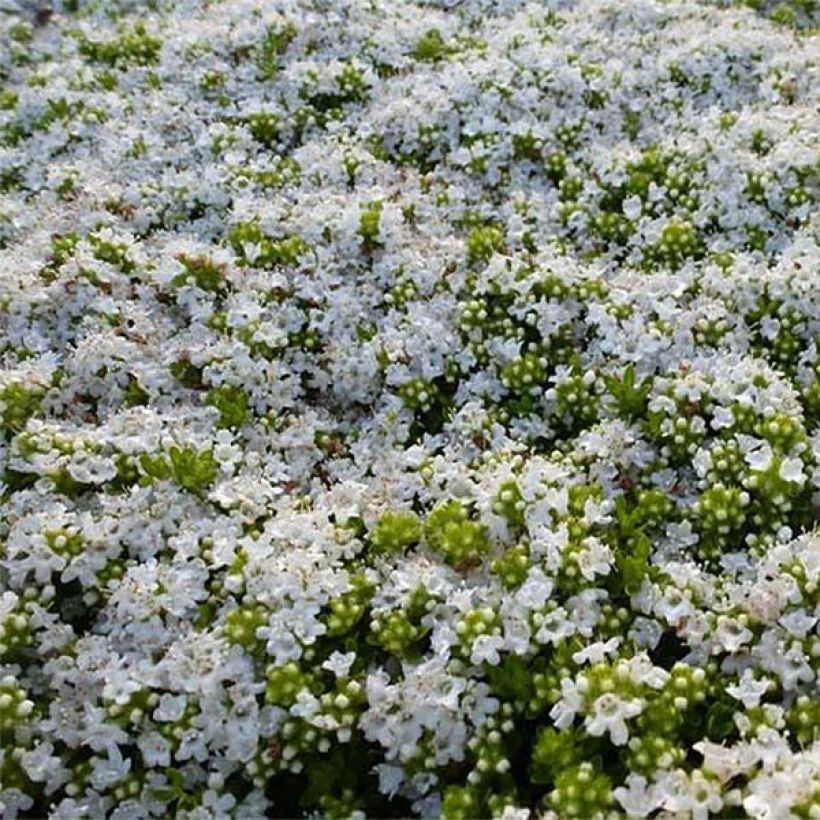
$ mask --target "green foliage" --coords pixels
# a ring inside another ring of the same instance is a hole
[[[210,450],[198,451],[192,446],[178,447],[171,447],[169,454],[172,474],[175,481],[182,488],[196,495],[201,495],[207,490],[217,477],[219,470],[218,465]]]
[[[547,379],[548,358],[540,351],[532,350],[526,352],[503,368],[500,375],[502,383],[510,391],[521,394],[535,392]]]
[[[542,141],[538,138],[530,131],[520,134],[513,134],[511,138],[513,154],[513,158],[517,160],[529,160],[535,162],[541,161],[542,151]]]
[[[178,257],[178,261],[183,265],[185,271],[174,279],[174,286],[180,286],[191,282],[202,290],[215,293],[223,290],[226,284],[225,275],[225,266],[214,262],[211,258],[198,256],[194,257],[182,254]]]
[[[421,379],[412,379],[403,384],[399,389],[399,394],[408,409],[418,412],[429,412],[437,401],[438,397],[438,391],[435,385],[431,382]]]
[[[272,80],[276,75],[279,68],[279,60],[286,52],[298,35],[298,31],[292,23],[288,22],[281,27],[269,26],[261,43],[258,48],[256,60],[261,80]]]
[[[216,407],[220,414],[219,426],[223,428],[238,428],[247,423],[251,416],[250,401],[247,393],[239,387],[228,385],[222,385],[209,391],[206,398],[206,404]]]
[[[512,589],[520,585],[526,580],[530,567],[529,551],[526,545],[521,544],[507,550],[504,554],[492,562],[492,570],[500,579],[505,588]]]
[[[524,659],[516,655],[507,654],[498,666],[486,666],[486,675],[493,692],[505,702],[523,706],[531,700],[534,690],[533,673]]]
[[[24,429],[28,420],[39,412],[46,390],[44,386],[37,384],[27,384],[20,382],[12,382],[0,390],[0,421],[4,434],[8,437]]]
[[[556,777],[553,791],[548,795],[547,804],[558,812],[559,816],[569,818],[590,818],[599,816],[610,808],[614,801],[611,782],[608,776],[596,770],[590,762],[583,762],[576,766],[562,770]]]
[[[293,157],[282,157],[273,159],[270,166],[263,170],[254,170],[243,167],[236,168],[235,172],[239,178],[252,181],[266,189],[273,190],[279,189],[288,185],[298,183],[301,177],[301,166]]]
[[[441,809],[442,820],[467,820],[481,816],[479,798],[475,795],[475,790],[467,786],[449,786],[445,791]]]
[[[497,498],[493,506],[493,511],[505,518],[514,532],[519,533],[524,529],[524,514],[526,506],[518,486],[514,480],[508,480],[500,487]]]
[[[342,595],[330,601],[328,614],[326,620],[328,637],[338,636],[347,634],[355,627],[363,617],[373,595],[373,588],[364,575],[354,575],[351,580],[351,589]]]
[[[184,357],[171,365],[169,369],[172,375],[184,386],[190,389],[199,389],[203,387],[202,376],[202,368],[195,365],[186,357]]]
[[[655,246],[647,249],[645,253],[646,262],[650,265],[666,265],[674,269],[680,268],[687,259],[700,259],[704,253],[704,243],[697,228],[692,223],[682,220],[670,221],[662,230],[661,236]]]
[[[649,378],[643,379],[639,384],[636,379],[636,372],[634,364],[630,363],[624,369],[622,377],[610,376],[604,377],[607,390],[614,401],[618,415],[630,422],[636,421],[645,415],[648,399],[652,390],[653,380]]]
[[[25,650],[34,643],[34,633],[31,620],[22,605],[19,603],[10,613],[6,614],[0,625],[0,663],[14,663]]]
[[[797,740],[803,747],[807,747],[818,740],[820,733],[820,700],[804,695],[800,695],[787,713],[787,722]]]
[[[441,553],[447,563],[457,568],[469,566],[479,563],[490,547],[484,526],[478,522],[471,521],[467,511],[458,501],[452,500],[437,506],[428,517],[425,527],[426,542],[431,549]]]
[[[300,258],[310,250],[309,246],[301,237],[292,236],[276,240],[268,236],[256,221],[237,223],[229,234],[229,241],[241,264],[264,268],[279,266],[295,266]]]
[[[532,750],[530,776],[533,783],[544,785],[553,784],[560,773],[580,764],[589,754],[590,740],[582,730],[575,728],[560,731],[548,726],[539,730]]]
[[[279,140],[283,125],[280,116],[272,112],[259,112],[246,116],[243,121],[247,126],[253,138],[268,148],[275,148]]]
[[[383,202],[379,201],[375,201],[367,204],[363,209],[360,218],[360,225],[359,232],[362,238],[362,244],[365,251],[371,253],[379,246],[383,244],[382,240],[379,238],[381,215],[383,208]]]
[[[505,243],[505,236],[501,228],[494,225],[474,227],[467,240],[467,252],[468,262],[472,265],[486,264],[494,254],[503,251]]]
[[[82,37],[79,42],[78,52],[90,62],[121,69],[136,66],[150,66],[158,64],[162,43],[159,38],[149,34],[143,22],[139,22],[130,28],[124,28],[118,36],[110,40],[98,41]]]
[[[351,104],[365,102],[368,96],[368,87],[364,74],[357,66],[349,62],[342,69],[335,80],[335,89],[331,91],[316,91],[309,85],[301,90],[300,95],[306,102],[317,118],[320,123],[327,122],[328,118],[339,116],[343,111],[344,106]]]
[[[699,547],[699,552],[703,558],[718,559],[722,550],[738,542],[730,539],[732,535],[742,528],[746,520],[746,512],[750,499],[749,494],[737,487],[727,487],[717,482],[704,491],[694,505],[694,513],[696,517],[696,526],[702,534],[702,541]]]
[[[96,258],[117,268],[126,274],[132,274],[136,269],[134,264],[128,256],[129,249],[128,245],[107,239],[97,234],[89,234],[88,240],[92,247]]]
[[[269,612],[265,607],[253,601],[248,601],[227,615],[224,628],[226,637],[229,642],[243,647],[247,652],[253,652],[260,647],[260,640],[257,636],[257,630],[267,624]],[[286,679],[290,680],[288,672],[283,672],[274,677],[274,692],[284,697],[287,691]]]
[[[429,628],[422,625],[408,613],[401,610],[395,610],[388,613],[379,615],[373,618],[370,626],[371,634],[370,638],[371,642],[398,657],[403,658],[411,656],[414,645],[428,632]]]
[[[413,55],[417,60],[434,63],[441,60],[446,56],[447,50],[447,45],[439,30],[431,29],[426,32],[417,42],[413,51]]]
[[[413,546],[421,540],[422,534],[422,524],[417,515],[408,511],[401,512],[387,512],[379,520],[370,532],[370,549],[375,554],[389,554],[400,553]]]

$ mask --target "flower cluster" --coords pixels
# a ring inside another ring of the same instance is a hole
[[[56,0],[47,8],[0,0],[0,818],[400,817],[818,817],[820,802],[820,86],[817,61],[820,6],[813,0],[348,1]]]

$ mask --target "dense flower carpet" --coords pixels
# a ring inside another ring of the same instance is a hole
[[[4,818],[387,818],[820,818],[820,3],[638,0],[186,0],[0,1],[0,815]]]

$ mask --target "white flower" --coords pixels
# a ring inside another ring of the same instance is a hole
[[[746,453],[745,459],[753,471],[760,472],[768,470],[772,463],[774,456],[771,446],[768,441],[761,441],[756,449]]]
[[[777,622],[782,626],[792,635],[800,639],[806,638],[807,633],[818,623],[818,618],[810,615],[801,610],[795,610],[781,617]]]
[[[355,661],[356,657],[356,652],[341,653],[335,650],[321,666],[331,672],[338,678],[346,678],[352,665]]]
[[[232,810],[236,804],[236,799],[229,793],[222,792],[212,789],[208,789],[203,792],[202,799],[202,804],[203,808],[209,809],[213,818],[229,818]]]
[[[534,567],[530,571],[526,581],[518,589],[515,596],[517,602],[529,609],[534,610],[543,609],[552,594],[554,583],[551,579],[546,577],[540,568]]]
[[[582,709],[584,702],[583,691],[577,682],[569,678],[564,678],[561,682],[561,698],[552,708],[549,714],[558,729],[566,729],[572,724],[578,712]]]
[[[710,741],[700,741],[692,747],[704,757],[702,768],[716,775],[721,782],[727,782],[744,770],[739,749],[714,743]]]
[[[719,431],[733,426],[735,422],[734,414],[732,413],[731,409],[720,406],[714,409],[711,424],[711,426],[714,430]]]
[[[510,806],[509,805],[504,807],[503,811],[499,814],[499,820],[529,820],[532,814],[530,810],[526,808]]]
[[[614,637],[605,642],[600,641],[590,644],[583,649],[573,654],[572,658],[575,663],[582,665],[586,663],[595,664],[603,662],[609,656],[615,656],[621,641],[619,637]]]
[[[751,669],[746,669],[741,676],[738,684],[732,684],[726,687],[726,691],[733,697],[742,702],[744,707],[748,709],[758,706],[762,697],[771,687],[771,681],[767,678],[756,679]]]
[[[720,811],[723,806],[720,784],[712,779],[707,779],[702,772],[695,770],[690,775],[691,786],[692,816],[698,820],[703,820]]]
[[[480,635],[472,643],[470,659],[473,664],[480,664],[486,662],[493,666],[497,665],[501,659],[499,652],[504,646],[505,641],[502,636]]]
[[[682,591],[674,587],[668,587],[665,591],[664,597],[657,602],[654,607],[654,613],[661,618],[665,619],[670,625],[677,626],[681,621],[694,615],[695,611],[694,607]]]
[[[806,477],[803,471],[804,464],[800,458],[790,458],[788,457],[783,459],[780,468],[779,475],[783,480],[801,485],[805,482]]]
[[[117,805],[111,813],[109,820],[141,820],[150,817],[147,807],[140,804],[133,800],[125,800]]]
[[[0,817],[45,810],[56,820],[140,820],[172,814],[177,768],[196,801],[175,809],[181,820],[267,816],[293,779],[321,780],[323,760],[363,736],[380,789],[420,817],[440,817],[451,786],[481,786],[480,810],[523,820],[541,791],[523,782],[512,807],[494,747],[519,745],[529,709],[548,699],[553,722],[636,753],[601,757],[619,810],[633,816],[733,813],[784,819],[810,803],[818,776],[817,748],[795,743],[794,708],[816,686],[820,569],[820,436],[811,413],[820,359],[820,238],[814,178],[818,160],[817,43],[807,2],[777,3],[550,2],[439,0],[417,4],[334,0],[80,3],[0,0],[0,659],[0,711],[14,709],[13,738],[0,744],[0,772],[22,770],[28,795],[0,788]],[[690,720],[663,740],[702,753],[702,765],[644,772],[634,725],[670,695],[672,664],[686,664],[707,716],[724,691],[734,699],[739,739],[729,748],[703,740],[711,721]],[[442,547],[433,511],[455,498],[480,535],[469,545],[455,521]],[[705,502],[718,481],[750,498],[742,520]],[[465,645],[456,627],[479,608],[501,625]],[[533,704],[509,703],[504,670],[533,675]],[[411,510],[392,545],[372,537],[384,515]],[[356,820],[381,802],[354,789]],[[613,670],[612,688],[598,688],[597,663]],[[478,548],[467,560],[452,561],[457,546]],[[646,562],[645,578],[623,585]],[[89,772],[68,770],[87,756]]]
[[[138,741],[138,744],[142,758],[148,766],[155,766],[162,767],[170,765],[170,758],[171,748],[170,744],[162,735],[157,732],[150,732],[141,736]]]
[[[69,769],[61,764],[59,756],[54,754],[54,745],[48,741],[39,744],[32,750],[24,753],[21,759],[21,764],[27,775],[32,781],[44,781],[46,793],[50,794],[65,783],[70,777],[71,773]]]
[[[110,745],[107,750],[107,758],[93,757],[92,762],[92,768],[91,781],[97,789],[104,790],[124,779],[130,770],[131,766],[131,759],[124,758],[117,745]]]
[[[623,211],[626,217],[631,221],[635,221],[640,217],[642,210],[642,200],[637,196],[630,196],[625,199],[623,203]]]
[[[663,634],[663,629],[655,619],[639,616],[634,621],[629,633],[629,638],[635,642],[639,647],[644,647],[650,650],[656,648]]]
[[[404,771],[402,767],[388,764],[377,764],[375,768],[377,772],[379,780],[379,792],[390,797],[394,796],[404,781],[405,777]]]
[[[187,699],[186,695],[172,695],[164,692],[160,697],[159,702],[153,713],[154,720],[161,722],[176,722],[181,719],[186,709]]]
[[[670,543],[679,548],[684,549],[697,544],[699,537],[694,530],[690,521],[685,521],[679,524],[674,522],[667,524],[665,529],[666,535]]]
[[[594,580],[596,575],[607,575],[610,571],[613,555],[611,549],[596,538],[590,537],[584,540],[583,548],[576,557],[581,574],[588,580]]]
[[[559,607],[543,615],[537,614],[532,618],[537,629],[535,637],[539,644],[556,643],[575,634],[576,628],[564,608]]]
[[[746,643],[753,638],[753,634],[743,622],[726,616],[719,616],[717,620],[717,627],[714,634],[716,639],[726,651],[735,653]]]
[[[750,781],[748,788],[748,794],[743,801],[743,807],[750,816],[762,820],[775,820],[791,815],[791,809],[799,794],[797,783],[792,775],[785,772],[761,773]]]
[[[720,794],[720,784],[713,780],[705,778],[701,771],[695,770],[689,774],[679,769],[662,774],[657,783],[663,806],[672,812],[686,812],[698,820],[705,820],[713,813],[719,811],[723,804]]]
[[[629,817],[646,817],[660,807],[662,801],[658,789],[655,785],[648,785],[645,777],[632,773],[626,777],[626,787],[622,786],[613,789],[613,795],[620,804]]]
[[[664,688],[670,677],[670,673],[665,669],[652,663],[650,657],[645,653],[637,653],[627,663],[630,676],[635,682],[645,685],[657,690]],[[694,674],[695,680],[699,682],[705,679],[705,674],[703,670],[695,669]]]
[[[0,795],[0,811],[5,820],[16,820],[17,816],[20,811],[28,811],[34,803],[34,800],[28,795],[16,788],[5,788]]]
[[[643,708],[641,701],[637,699],[625,700],[612,693],[607,693],[598,697],[593,703],[590,712],[585,719],[585,727],[590,734],[597,737],[608,732],[614,745],[620,746],[625,744],[629,736],[626,721],[640,714]]]

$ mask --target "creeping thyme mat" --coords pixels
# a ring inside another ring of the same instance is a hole
[[[75,818],[442,817],[446,818],[747,817],[820,817],[820,188],[820,10],[815,0],[743,3],[646,0],[518,0],[74,1],[43,5],[1,0],[0,30],[0,817]]]

